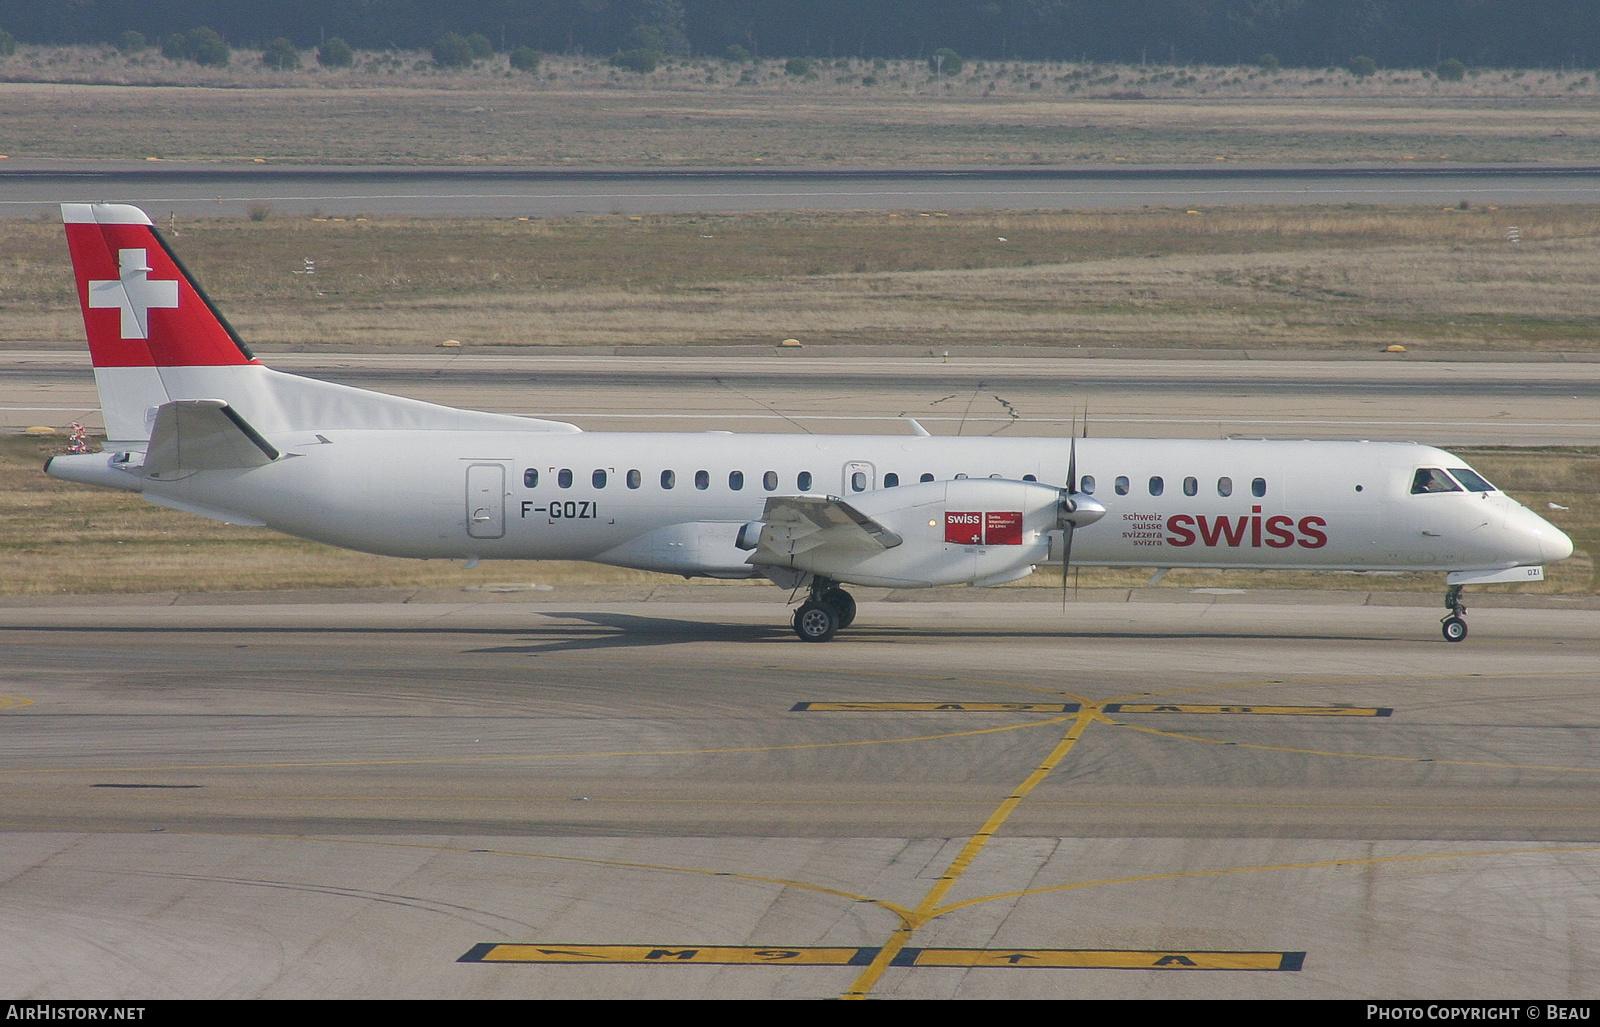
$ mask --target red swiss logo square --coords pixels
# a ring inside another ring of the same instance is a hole
[[[945,543],[975,545],[982,544],[984,515],[979,512],[953,512],[947,511],[945,515]]]
[[[984,515],[985,521],[984,527],[985,545],[1022,545],[1022,525],[1023,519],[1021,511],[1005,511],[1003,512],[989,512]]]

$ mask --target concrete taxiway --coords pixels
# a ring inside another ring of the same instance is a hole
[[[630,592],[621,586],[485,596],[388,594],[330,603],[331,596],[123,597],[0,603],[0,830],[0,972],[14,997],[321,996],[416,997],[1594,997],[1600,989],[1600,617],[1588,601],[1513,596],[1473,608],[1470,640],[1447,646],[1422,598],[1309,592],[1294,598],[1225,591],[1099,594],[1066,609],[1044,589],[862,594],[860,620],[831,645],[803,645],[786,629],[785,595],[767,586],[682,586]]]
[[[1457,204],[1590,203],[1600,199],[1600,168],[1590,165],[1384,165],[1337,167],[1232,166],[972,167],[891,169],[713,168],[620,169],[240,166],[101,161],[23,161],[0,171],[0,217],[55,215],[58,203],[110,196],[166,216],[244,216],[251,204],[270,203],[281,213],[458,216],[522,216],[773,211],[1106,209],[1122,207],[1257,204]]]
[[[1588,359],[1441,361],[1306,359],[1256,359],[1243,352],[1226,359],[1138,359],[1053,356],[1023,353],[828,355],[809,350],[784,355],[767,346],[760,352],[691,351],[688,355],[619,355],[586,353],[264,353],[263,361],[282,370],[454,406],[569,420],[588,430],[721,430],[762,432],[905,433],[904,416],[915,417],[934,434],[1068,435],[1088,410],[1096,436],[1147,438],[1243,437],[1398,440],[1447,445],[1593,445],[1600,437],[1600,361]],[[79,349],[0,352],[0,426],[101,424],[88,354]]]

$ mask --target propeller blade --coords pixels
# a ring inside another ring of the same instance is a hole
[[[1106,512],[1104,506],[1087,494],[1079,492],[1079,481],[1076,457],[1077,430],[1074,422],[1069,451],[1069,464],[1065,486],[1062,490],[1058,519],[1058,526],[1063,534],[1062,571],[1062,601],[1065,614],[1067,599],[1068,576],[1071,570],[1071,552],[1074,531],[1079,527],[1091,524],[1102,518]],[[1085,438],[1087,430],[1087,412],[1085,418]]]
[[[1063,612],[1065,613],[1067,606],[1067,582],[1070,565],[1070,558],[1074,528],[1069,521],[1063,529],[1062,596]]]

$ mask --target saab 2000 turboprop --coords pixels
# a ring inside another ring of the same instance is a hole
[[[1446,572],[1445,639],[1466,637],[1462,585],[1543,579],[1543,564],[1570,556],[1572,541],[1447,451],[1394,443],[933,437],[910,420],[911,436],[587,432],[563,422],[450,408],[273,371],[255,358],[138,208],[123,204],[64,204],[63,213],[108,437],[101,453],[53,457],[45,468],[54,477],[142,493],[152,503],[357,550],[411,558],[574,559],[681,575],[767,579],[807,596],[792,620],[800,639],[825,642],[856,616],[846,584],[899,588],[1004,584],[1051,565]]]

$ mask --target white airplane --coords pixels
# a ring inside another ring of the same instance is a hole
[[[138,207],[112,204],[62,205],[108,439],[101,453],[53,457],[45,469],[57,478],[139,492],[151,503],[361,551],[412,558],[573,559],[689,576],[768,579],[807,598],[794,614],[793,627],[803,641],[828,641],[856,615],[846,584],[900,588],[1003,584],[1052,565],[1446,572],[1444,638],[1457,643],[1467,635],[1462,585],[1543,579],[1543,564],[1570,556],[1571,539],[1444,450],[1396,443],[934,437],[910,419],[911,436],[587,432],[563,422],[450,408],[273,371],[255,358]]]

